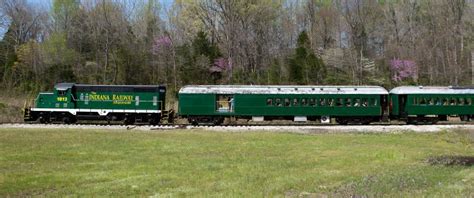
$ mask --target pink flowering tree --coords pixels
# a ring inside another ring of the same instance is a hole
[[[162,51],[172,46],[172,41],[170,37],[168,36],[162,36],[154,39],[154,44],[153,42],[152,50],[154,54],[157,54]]]
[[[415,79],[417,75],[417,66],[415,62],[411,60],[394,59],[390,61],[390,68],[392,72],[392,80],[396,82],[400,82],[404,79],[411,78],[411,79]]]
[[[230,59],[225,58],[221,57],[216,59],[215,58],[213,65],[213,66],[218,68],[222,71],[230,70],[232,68],[232,64],[230,60]]]

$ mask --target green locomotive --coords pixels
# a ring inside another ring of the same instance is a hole
[[[126,124],[132,124],[136,122],[148,122],[151,124],[157,124],[168,113],[165,109],[165,104],[166,88],[163,86],[141,85],[93,85],[66,83],[59,83],[54,88],[53,92],[43,92],[39,94],[35,100],[35,107],[26,109],[25,112],[25,121],[34,121],[38,120],[42,123],[48,123],[54,121],[61,121],[65,123],[73,123],[78,120],[95,120],[122,121]]]
[[[218,124],[222,122],[225,117],[241,117],[258,121],[276,119],[293,119],[294,121],[321,120],[321,122],[329,122],[330,118],[334,117],[338,123],[342,124],[353,123],[360,123],[367,124],[373,122],[380,121],[388,117],[387,107],[388,91],[382,87],[376,86],[258,86],[236,85],[199,85],[197,86],[184,86],[179,92],[179,113],[181,117],[187,118],[190,123],[198,124],[201,123],[209,123]]]

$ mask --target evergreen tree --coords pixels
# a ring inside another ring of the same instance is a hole
[[[290,82],[293,82],[297,84],[320,84],[324,82],[326,71],[324,64],[321,58],[317,57],[310,47],[311,46],[309,38],[306,32],[302,31],[298,37],[297,43],[297,47],[295,50],[295,54],[289,60],[289,70]]]

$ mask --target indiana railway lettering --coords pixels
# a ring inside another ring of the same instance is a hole
[[[114,105],[115,104],[131,104],[131,103],[133,100],[133,96],[131,95],[119,95],[111,94],[113,95],[97,94],[92,94],[88,96],[91,101],[112,101]]]

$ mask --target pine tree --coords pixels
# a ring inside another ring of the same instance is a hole
[[[289,61],[289,71],[290,81],[299,84],[320,84],[324,82],[326,71],[326,69],[322,60],[322,59],[315,55],[310,46],[311,46],[308,35],[304,30],[298,35],[297,47],[293,56]]]

